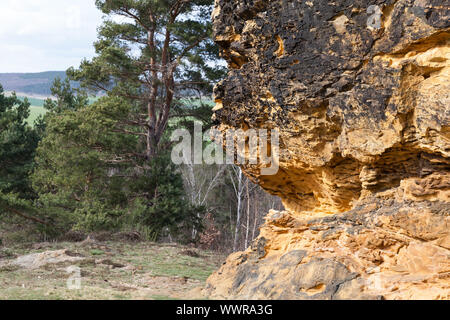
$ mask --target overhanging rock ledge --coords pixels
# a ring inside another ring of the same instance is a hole
[[[214,14],[215,38],[230,66],[228,77],[218,85],[215,91],[216,106],[214,117],[220,130],[235,129],[278,129],[280,133],[280,170],[276,176],[261,176],[259,166],[243,166],[245,173],[269,192],[282,197],[286,212],[269,212],[260,236],[247,251],[233,254],[221,268],[209,278],[205,294],[212,298],[243,299],[450,299],[450,10],[450,2],[439,0],[346,0],[336,1],[314,0],[216,0]]]

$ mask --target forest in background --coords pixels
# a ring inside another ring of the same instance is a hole
[[[30,124],[30,101],[0,92],[0,240],[5,243],[62,240],[84,240],[89,234],[128,235],[151,241],[188,243],[199,247],[227,252],[245,249],[257,237],[264,215],[271,209],[283,209],[280,200],[266,193],[246,177],[238,166],[230,165],[176,165],[171,162],[172,143],[169,138],[173,130],[181,128],[193,130],[194,121],[201,122],[205,131],[213,126],[211,98],[214,85],[224,76],[225,69],[222,65],[218,48],[212,40],[211,14],[213,1],[204,0],[180,1],[106,1],[95,2],[106,18],[98,31],[98,41],[94,44],[97,55],[90,61],[84,60],[78,69],[67,69],[67,77],[57,77],[51,89],[52,99],[46,100],[43,107],[47,111]],[[103,95],[94,101],[88,99],[99,92]],[[114,20],[115,15],[123,17],[120,23]]]
[[[49,72],[33,73],[0,73],[0,81],[5,91],[13,91],[18,93],[22,93],[35,96],[46,97],[51,95],[51,89],[54,79],[58,78],[65,79],[67,74],[63,71],[47,71]],[[80,87],[76,82],[72,82],[71,86]]]

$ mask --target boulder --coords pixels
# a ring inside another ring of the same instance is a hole
[[[58,250],[56,251],[49,251],[21,256],[10,262],[10,265],[16,266],[27,269],[38,269],[48,265],[54,265],[64,263],[75,263],[81,261],[85,259],[77,254],[73,253],[68,250]]]

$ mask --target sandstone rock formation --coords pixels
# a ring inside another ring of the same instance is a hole
[[[258,240],[245,252],[233,254],[219,271],[209,278],[206,293],[212,298],[326,299],[450,299],[450,12],[450,2],[446,0],[216,0],[214,14],[215,38],[230,66],[229,76],[215,89],[216,108],[214,117],[220,130],[235,129],[276,128],[280,131],[279,172],[273,176],[262,176],[258,165],[244,165],[246,174],[268,191],[282,198],[287,211],[269,213]]]

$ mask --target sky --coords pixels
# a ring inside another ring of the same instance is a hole
[[[83,58],[92,58],[95,53],[93,44],[97,37],[97,27],[101,24],[102,14],[95,6],[95,0],[0,0],[0,73],[59,71],[64,71],[72,66],[78,67]]]

